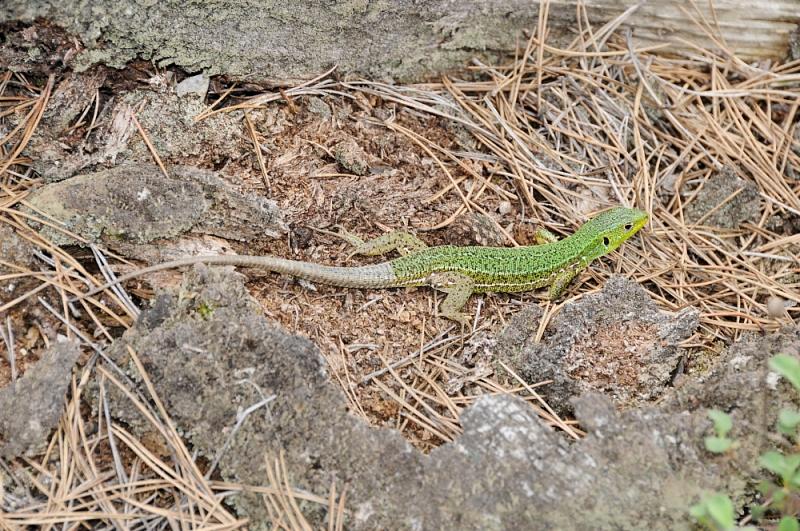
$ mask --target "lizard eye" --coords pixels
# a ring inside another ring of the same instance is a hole
[[[604,237],[603,240],[603,244],[604,246],[608,246],[610,243],[610,241],[608,237]]]
[[[624,225],[624,229],[627,231],[630,231],[632,228],[632,224],[630,223],[626,223],[628,224]]]

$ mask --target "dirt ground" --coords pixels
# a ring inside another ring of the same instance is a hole
[[[96,382],[98,358],[135,323],[139,307],[158,315],[158,292],[169,289],[181,301],[191,298],[179,270],[126,283],[127,296],[106,292],[93,303],[73,299],[88,286],[101,284],[104,269],[123,272],[187,254],[266,254],[326,264],[351,265],[378,262],[380,258],[350,257],[350,245],[329,233],[341,227],[367,239],[393,229],[409,229],[430,245],[529,245],[540,226],[566,237],[597,211],[619,203],[642,208],[652,215],[648,226],[622,248],[578,276],[562,299],[548,303],[544,293],[474,295],[463,310],[475,318],[468,330],[436,316],[441,294],[427,289],[358,290],[318,285],[244,268],[247,291],[266,320],[312,342],[324,358],[328,378],[345,397],[349,412],[374,427],[392,428],[423,455],[445,448],[462,434],[461,413],[485,396],[512,395],[536,407],[537,415],[567,439],[584,435],[573,419],[572,396],[589,391],[606,393],[620,412],[659,404],[677,388],[710,373],[734,341],[797,326],[800,312],[800,129],[797,125],[797,62],[746,66],[709,53],[693,60],[642,52],[633,61],[622,43],[612,40],[608,56],[581,49],[549,54],[542,65],[523,60],[478,68],[424,84],[394,86],[327,73],[308,85],[273,87],[222,77],[207,78],[139,62],[118,70],[99,66],[78,74],[53,59],[74,46],[68,37],[47,26],[8,27],[2,53],[15,69],[0,70],[0,290],[0,389],[13,389],[53,345],[71,339],[81,344],[73,380],[53,389],[70,389],[70,422],[90,424],[98,470],[131,465],[142,455],[132,450],[120,456],[101,434],[111,419],[103,386]],[[110,177],[148,184],[139,191],[103,185]],[[62,423],[51,441],[62,441],[84,429]],[[642,291],[616,284],[600,292],[614,274],[634,281]],[[52,452],[57,442],[38,441],[28,455]],[[145,449],[158,455],[161,443],[139,433]],[[34,34],[39,55],[24,56]],[[214,306],[199,306],[198,315],[214,313]]]

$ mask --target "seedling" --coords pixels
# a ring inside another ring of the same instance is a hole
[[[720,454],[728,451],[733,446],[734,441],[726,436],[732,430],[732,420],[730,415],[718,410],[710,410],[708,414],[714,424],[715,436],[705,437],[704,441],[706,449],[710,452]]]
[[[783,453],[773,450],[761,455],[758,462],[761,467],[780,478],[779,484],[769,480],[762,481],[759,486],[759,490],[767,501],[750,509],[750,516],[755,520],[769,514],[782,516],[777,527],[777,531],[800,531],[797,515],[800,510],[800,453]],[[725,531],[743,528],[737,527],[735,508],[730,497],[721,493],[712,493],[702,498],[701,502],[690,508],[690,514],[697,522],[706,528],[716,531]],[[723,454],[736,448],[736,442],[728,437],[733,426],[731,417],[727,413],[717,410],[710,410],[708,414],[714,425],[714,435],[704,438],[705,447],[710,453]],[[795,390],[800,394],[800,360],[785,354],[778,354],[769,360],[769,367],[792,384]],[[777,431],[790,439],[794,448],[798,448],[800,441],[797,430],[800,425],[800,412],[793,409],[782,409],[779,413],[776,425]]]

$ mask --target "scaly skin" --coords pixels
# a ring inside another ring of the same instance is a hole
[[[266,256],[222,255],[189,257],[148,267],[120,277],[115,281],[92,290],[81,297],[87,297],[120,282],[152,272],[199,263],[255,267],[335,286],[362,288],[380,288],[428,285],[447,294],[439,309],[442,316],[464,324],[469,324],[469,317],[459,312],[472,293],[495,292],[522,292],[550,285],[549,295],[552,300],[558,298],[573,278],[594,260],[614,250],[637,232],[647,222],[648,214],[636,209],[618,207],[600,214],[583,225],[569,237],[559,241],[547,231],[539,231],[539,239],[548,243],[515,248],[469,247],[444,246],[430,247],[407,232],[392,232],[367,242],[345,233],[339,235],[357,247],[353,254],[378,255],[397,250],[404,256],[379,264],[357,267],[336,267]]]

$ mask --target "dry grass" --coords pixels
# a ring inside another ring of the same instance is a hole
[[[46,529],[56,525],[92,528],[158,529],[163,526],[223,530],[244,528],[247,522],[234,516],[223,503],[226,497],[245,490],[261,494],[279,529],[312,529],[300,512],[296,499],[327,506],[330,516],[330,529],[341,529],[344,516],[344,493],[337,495],[334,484],[328,497],[321,497],[291,488],[282,455],[269,464],[264,486],[249,486],[210,480],[213,469],[201,471],[179,435],[148,378],[136,353],[129,349],[129,354],[145,384],[143,397],[127,384],[125,374],[108,359],[105,366],[94,368],[93,362],[83,368],[79,378],[73,378],[70,401],[46,452],[38,459],[21,458],[22,474],[14,474],[4,466],[25,493],[24,497],[8,494],[1,500],[4,512],[0,514],[0,527],[13,529],[32,525]],[[112,420],[106,390],[109,384],[121,390],[160,437],[159,441],[149,440],[145,444]],[[82,411],[82,393],[90,378],[98,378],[99,396],[97,411]],[[96,430],[86,424],[90,418],[98,424]]]
[[[596,291],[613,271],[639,281],[667,312],[692,304],[701,310],[701,329],[685,345],[713,350],[716,340],[731,341],[743,332],[771,330],[799,319],[800,235],[776,231],[776,215],[787,228],[800,217],[800,181],[787,176],[800,162],[796,115],[800,101],[800,63],[747,65],[720,46],[719,54],[697,48],[694,54],[675,58],[649,50],[635,50],[628,37],[614,32],[616,22],[599,29],[582,26],[573,45],[561,50],[542,43],[547,23],[545,18],[514,61],[503,65],[473,64],[464,79],[444,78],[438,83],[401,87],[366,81],[336,81],[326,74],[301,86],[233,102],[232,86],[198,120],[235,109],[257,109],[310,95],[350,99],[362,108],[392,105],[396,115],[378,124],[407,139],[423,156],[433,160],[439,190],[429,202],[450,196],[460,203],[440,221],[418,230],[448,229],[463,212],[485,213],[512,245],[524,244],[515,228],[531,220],[566,235],[597,210],[615,203],[636,206],[652,213],[648,227],[612,257],[612,267],[594,267],[571,293]],[[28,228],[28,217],[60,229],[59,221],[20,211],[27,194],[42,184],[21,154],[40,120],[53,87],[53,78],[37,87],[19,74],[6,73],[0,80],[0,117],[25,116],[4,138],[0,178],[0,223],[10,225],[51,260],[38,271],[9,264],[0,281],[31,281],[26,295],[0,304],[8,355],[26,334],[11,331],[14,313],[23,305],[39,306],[62,335],[80,338],[92,356],[74,380],[66,411],[45,455],[6,465],[29,471],[24,499],[0,493],[0,526],[56,525],[148,528],[171,525],[234,528],[241,525],[221,501],[244,486],[213,482],[195,465],[151,387],[140,397],[108,369],[95,369],[94,359],[113,338],[109,324],[129,326],[137,311],[122,290],[82,304],[80,320],[66,302],[70,296],[104,281],[89,274],[81,263]],[[355,412],[372,421],[364,400],[371,395],[393,405],[391,422],[424,449],[452,440],[460,433],[459,412],[486,393],[513,393],[526,398],[545,420],[575,437],[581,434],[570,422],[557,418],[531,385],[521,381],[498,383],[489,372],[454,361],[463,350],[506,319],[513,308],[493,303],[491,320],[482,310],[480,301],[473,329],[463,337],[447,326],[431,338],[420,325],[418,349],[391,357],[379,354],[383,367],[353,376],[346,366],[334,371]],[[755,185],[764,204],[757,222],[730,230],[688,221],[685,213],[709,179],[725,166]],[[162,460],[114,422],[105,402],[95,411],[82,407],[82,392],[89,379],[124,389],[161,435],[172,459]],[[294,491],[280,457],[269,459],[268,487],[258,487],[278,527],[289,529],[309,528],[294,500],[299,497],[328,506],[332,528],[341,528],[345,498],[332,487],[328,496],[318,497]],[[433,118],[468,137],[454,150],[409,124],[409,118]],[[269,188],[269,178],[260,151],[255,151],[260,177]],[[257,134],[248,117],[242,134],[258,146]],[[353,358],[340,339],[331,349],[342,359]],[[563,304],[547,306],[540,333]],[[31,348],[45,348],[48,338],[43,332]],[[87,436],[89,421],[99,423],[94,435]],[[96,254],[101,272],[109,269]],[[80,120],[97,115],[88,109]]]
[[[461,175],[451,179],[463,198],[463,210],[483,210],[480,205],[514,197],[527,217],[540,220],[556,231],[569,232],[594,211],[613,203],[641,207],[653,215],[639,243],[623,247],[616,268],[641,282],[666,309],[676,310],[688,304],[699,304],[705,334],[731,339],[743,331],[770,330],[788,321],[769,317],[766,304],[770,295],[794,303],[786,311],[797,317],[800,236],[776,234],[764,226],[772,215],[800,216],[800,183],[791,184],[785,175],[786,167],[797,167],[800,160],[793,134],[798,91],[772,89],[799,83],[800,64],[773,67],[774,72],[754,71],[749,67],[704,52],[691,62],[643,54],[634,62],[625,54],[604,58],[590,52],[559,55],[554,51],[543,65],[473,68],[493,81],[457,83],[446,79],[442,84],[400,89],[374,83],[354,83],[347,85],[424,112],[444,115],[468,128],[481,143],[481,151],[454,153],[428,142],[429,152],[444,166],[458,165]],[[737,174],[755,183],[765,201],[760,221],[733,231],[687,223],[684,211],[708,178],[725,166],[734,167]],[[482,172],[470,171],[470,160],[488,160],[493,163]],[[661,102],[647,101],[647,86],[657,87]],[[386,126],[413,136],[402,127],[387,122]],[[590,280],[598,287],[603,280],[597,272]],[[661,114],[662,120],[652,120],[651,114]],[[782,120],[774,123],[776,111]]]
[[[87,244],[82,238],[65,230],[58,220],[49,220],[41,213],[21,212],[20,206],[31,207],[24,198],[43,183],[19,156],[39,122],[53,86],[52,77],[42,90],[31,84],[22,76],[6,73],[0,86],[0,100],[2,117],[30,109],[16,130],[9,131],[2,145],[15,147],[2,155],[5,172],[0,179],[0,222],[11,227],[37,250],[44,266],[37,271],[0,259],[7,272],[0,275],[0,283],[29,281],[30,289],[11,300],[0,299],[5,351],[0,366],[6,384],[23,372],[17,359],[27,335],[14,332],[12,324],[24,306],[41,308],[46,322],[48,317],[53,329],[71,339],[79,339],[91,356],[73,379],[66,409],[45,453],[35,459],[21,457],[9,464],[0,460],[0,529],[71,527],[87,529],[122,528],[128,529],[195,528],[224,530],[245,528],[248,522],[234,516],[224,502],[228,496],[244,491],[261,494],[277,529],[310,529],[295,500],[319,504],[329,509],[330,530],[343,528],[346,496],[332,485],[328,496],[319,496],[292,488],[282,456],[276,457],[263,484],[255,486],[210,480],[215,469],[201,471],[175,428],[133,350],[129,353],[147,386],[136,390],[123,371],[103,355],[102,347],[114,339],[107,325],[128,327],[139,312],[124,290],[116,290],[107,297],[108,305],[96,300],[80,302],[79,309],[67,300],[99,282],[69,253],[43,238],[26,224],[29,219],[45,224]],[[121,390],[146,419],[162,440],[142,442],[114,421],[105,392],[109,385]],[[99,386],[99,405],[92,410],[82,394],[91,379]],[[49,347],[49,335],[42,330],[26,349],[39,350]],[[93,247],[96,263],[105,277],[111,274],[105,256]],[[106,365],[97,367],[96,358],[103,357]],[[3,97],[7,90],[15,96]]]

